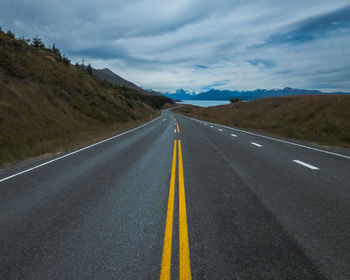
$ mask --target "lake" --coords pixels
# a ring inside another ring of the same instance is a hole
[[[176,102],[179,104],[186,104],[198,106],[203,107],[215,106],[222,105],[230,104],[230,101],[224,100],[184,100],[181,102]]]

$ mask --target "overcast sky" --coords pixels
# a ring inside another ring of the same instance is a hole
[[[29,0],[0,0],[0,24],[5,30],[10,29],[18,36],[33,37],[37,35],[43,39],[46,45],[54,43],[75,63],[84,57],[86,62],[90,62],[94,68],[108,68],[125,78],[145,88],[163,91],[171,91],[182,88],[200,92],[211,88],[222,89],[252,90],[258,88],[282,88],[287,86],[297,88],[318,89],[326,91],[350,91],[350,0],[252,0],[248,1],[238,0],[134,0],[130,1],[114,0]]]

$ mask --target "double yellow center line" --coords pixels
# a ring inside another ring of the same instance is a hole
[[[160,280],[171,280],[171,264],[172,246],[173,224],[174,208],[175,192],[177,149],[178,145],[178,175],[179,197],[179,279],[184,280],[191,279],[190,257],[188,235],[185,192],[182,157],[181,140],[174,140],[174,145],[173,154],[171,175],[169,192],[167,213],[163,249]],[[177,125],[178,132],[179,131],[178,124]]]

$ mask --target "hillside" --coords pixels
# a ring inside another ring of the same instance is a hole
[[[103,68],[105,69],[93,69],[92,71],[94,75],[95,75],[102,80],[104,80],[110,83],[115,84],[120,86],[124,86],[131,89],[135,90],[137,93],[147,95],[151,95],[162,96],[160,93],[152,91],[147,91],[139,87],[133,83],[127,80],[126,80],[113,72],[107,68]]]
[[[269,98],[246,102],[239,102],[227,105],[204,108],[187,105],[177,110],[176,112],[189,116],[208,121],[235,127],[244,128],[270,133],[274,135],[317,143],[323,145],[329,145],[346,147],[350,147],[350,95],[311,95],[307,96],[298,96]]]
[[[131,89],[102,82],[85,70],[71,65],[69,59],[62,55],[57,48],[47,49],[38,43],[36,47],[29,45],[28,41],[15,39],[11,32],[5,33],[0,30],[0,165],[6,162],[10,162],[50,152],[59,152],[73,149],[145,122],[159,115],[159,108],[170,99],[163,97],[138,95]]]

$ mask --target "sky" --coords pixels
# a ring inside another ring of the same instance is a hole
[[[282,88],[287,87],[322,90],[326,92],[339,91],[350,92],[350,0],[295,0],[291,1],[269,0],[164,0],[100,0],[96,1],[86,0],[0,0],[0,26],[5,30],[10,29],[17,35],[32,38],[37,35],[48,45],[54,44],[74,62],[81,62],[83,58],[95,68],[106,68],[146,89],[169,92],[182,88],[197,92],[205,91],[210,89],[253,90],[257,88]]]

